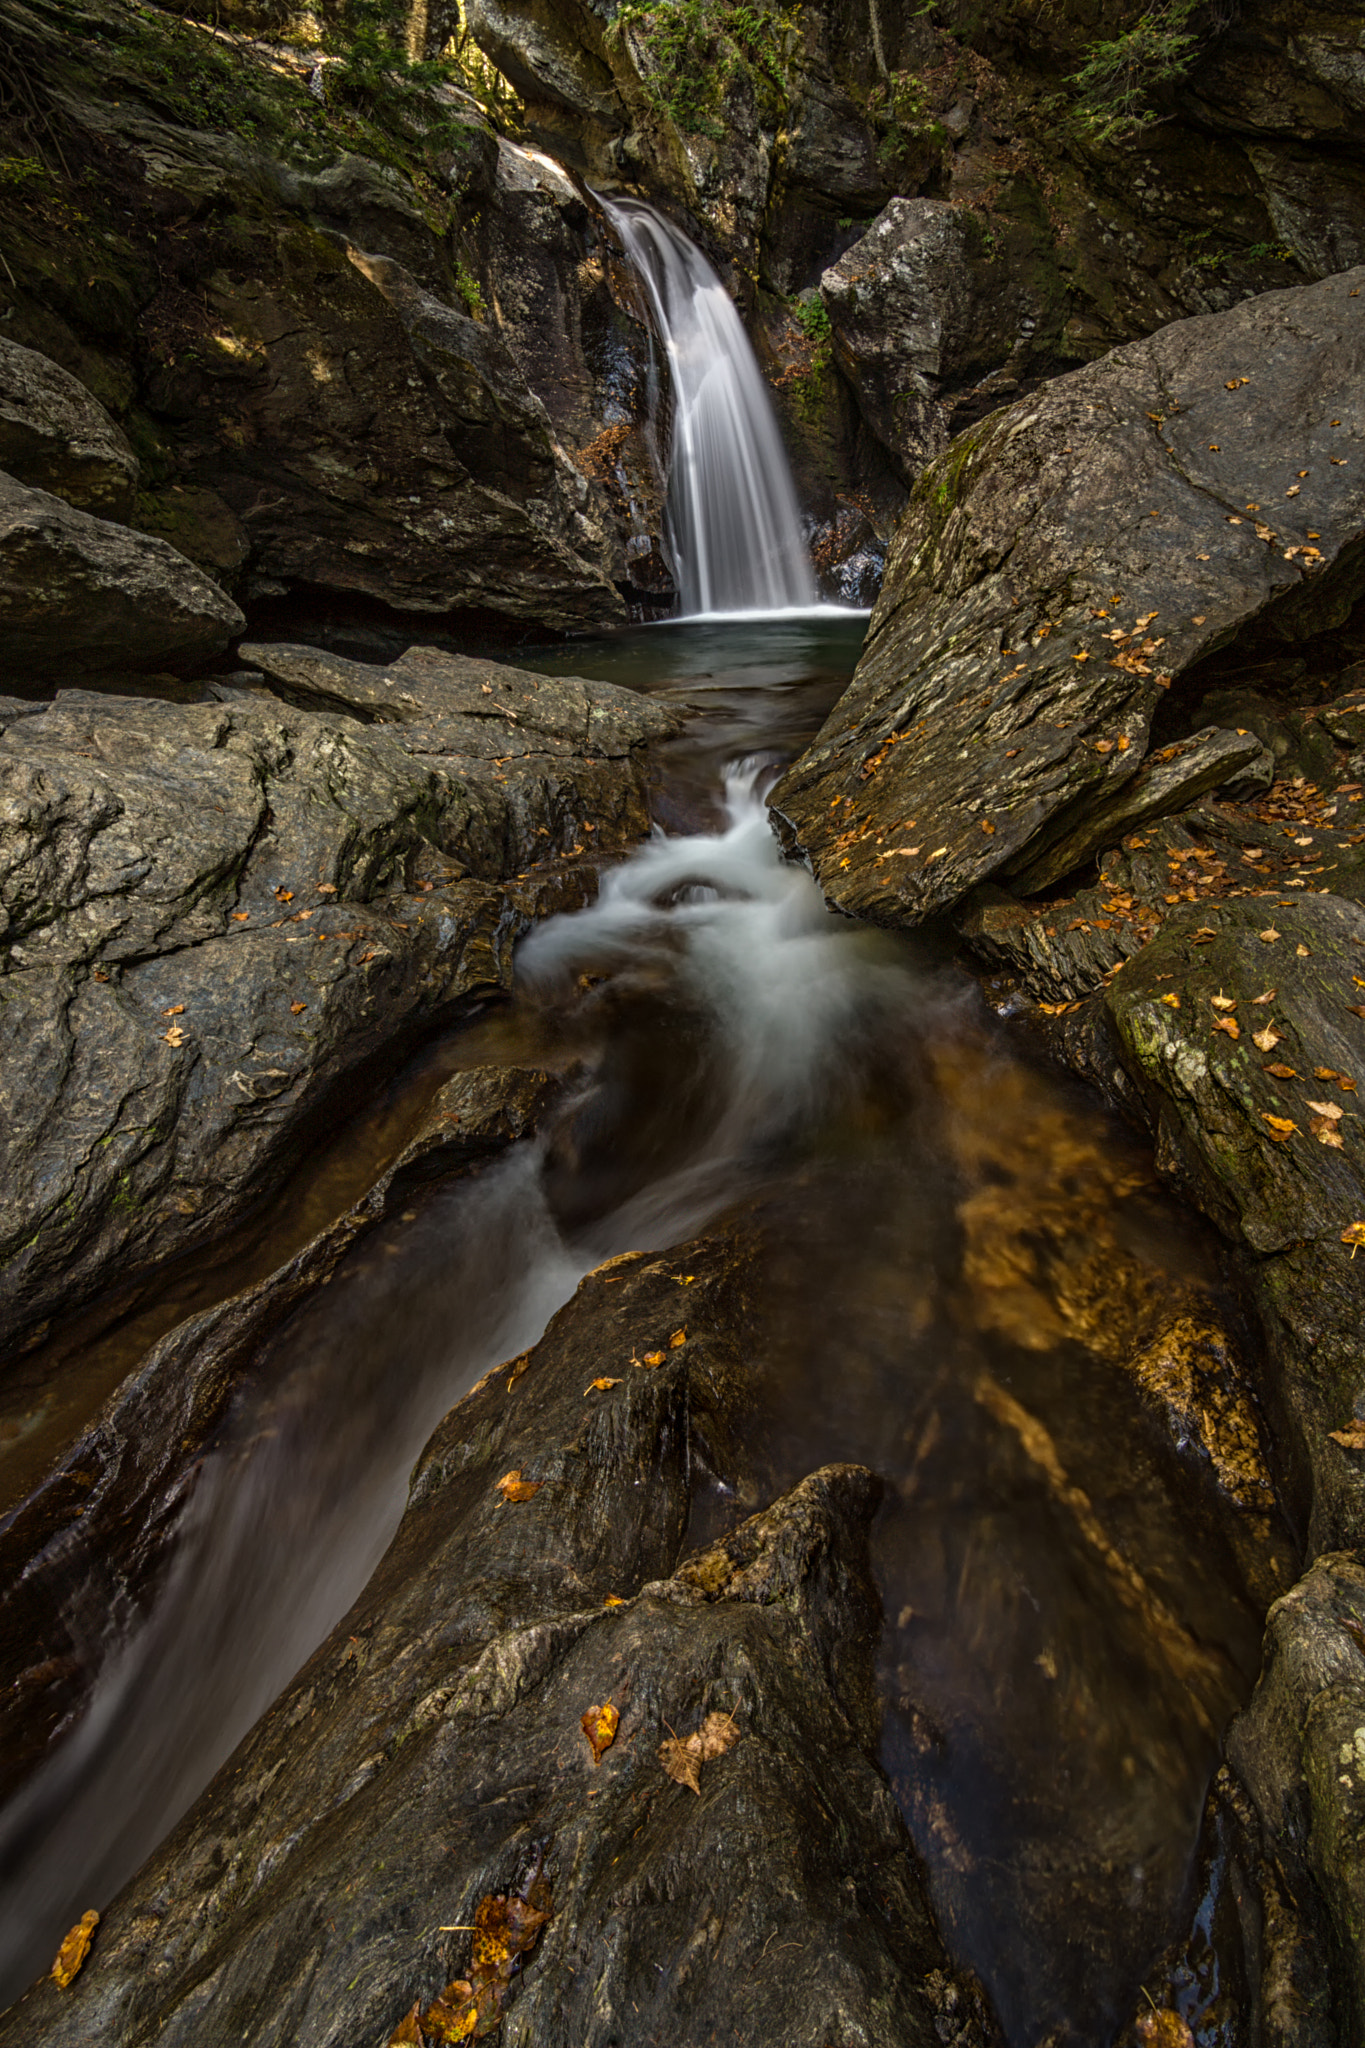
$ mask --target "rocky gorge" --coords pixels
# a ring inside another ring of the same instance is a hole
[[[467,6],[0,0],[0,1329],[2,2042],[633,2042],[1346,2044],[1365,2026],[1365,1674],[1362,1084],[1365,792],[1365,15],[1255,3],[1110,20],[1085,6],[755,8],[718,0],[468,0]],[[737,305],[766,378],[821,596],[873,610],[859,649],[783,659],[782,626],[664,625],[686,580],[675,493],[688,383],[611,209],[624,198],[687,236]]]

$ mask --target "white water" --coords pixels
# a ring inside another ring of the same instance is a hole
[[[644,201],[599,196],[646,288],[671,373],[674,407],[668,502],[669,532],[684,615],[727,615],[814,607],[817,594],[788,463],[763,377],[734,306],[715,272],[688,238]]]
[[[701,1082],[688,1114],[624,1197],[567,1235],[547,1201],[546,1146],[523,1143],[484,1176],[443,1189],[409,1221],[392,1223],[284,1328],[194,1483],[170,1574],[148,1617],[131,1629],[111,1615],[85,1652],[100,1671],[87,1709],[0,1817],[0,2006],[49,1962],[64,1931],[91,1904],[103,1909],[363,1588],[401,1517],[409,1469],[436,1422],[485,1369],[531,1345],[592,1265],[618,1251],[661,1247],[692,1235],[772,1165],[776,1149],[824,1116],[870,1025],[909,996],[906,971],[888,962],[882,942],[829,913],[809,876],[782,860],[758,792],[765,771],[745,767],[726,778],[726,825],[719,834],[653,839],[607,877],[594,907],[546,922],[521,947],[517,978],[546,1004],[584,968],[654,985],[669,1008],[699,1018]],[[613,1042],[608,1034],[577,1106],[614,1098]],[[629,1099],[618,1131],[627,1145],[642,1105]],[[87,1613],[101,1604],[93,1578],[75,1595]]]

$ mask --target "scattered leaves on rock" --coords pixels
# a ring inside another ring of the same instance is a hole
[[[1284,1142],[1298,1129],[1297,1124],[1292,1120],[1275,1116],[1261,1111],[1262,1120],[1270,1127],[1270,1135],[1275,1142]]]
[[[544,1482],[530,1482],[523,1479],[519,1468],[510,1471],[498,1481],[496,1489],[505,1501],[516,1503],[528,1501],[540,1490]]]
[[[594,1766],[599,1765],[603,1754],[613,1745],[619,1725],[620,1716],[618,1710],[610,1701],[599,1705],[591,1705],[581,1717],[582,1730],[591,1750]]]
[[[1168,2009],[1143,2014],[1136,2022],[1135,2031],[1144,2048],[1194,2048],[1194,2037],[1188,2025],[1178,2013]]]
[[[475,1912],[469,1977],[451,1980],[423,2012],[419,2001],[406,2013],[389,2038],[387,2048],[429,2048],[488,2035],[501,2025],[503,2009],[519,1958],[533,1948],[552,1912],[549,1885],[537,1869],[525,1895],[485,1895]]]
[[[658,1752],[659,1760],[666,1774],[676,1782],[689,1786],[695,1793],[700,1794],[700,1772],[703,1765],[727,1752],[740,1737],[732,1713],[710,1712],[698,1730],[684,1739],[672,1735],[662,1743]]]
[[[71,1984],[81,1969],[89,1951],[100,1916],[98,1912],[90,1910],[70,1929],[63,1941],[51,1970],[51,1976],[63,1989]]]

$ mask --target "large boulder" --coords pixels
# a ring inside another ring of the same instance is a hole
[[[880,1489],[864,1467],[826,1466],[704,1551],[683,1555],[694,1494],[709,1467],[739,1472],[735,1429],[753,1400],[741,1254],[724,1239],[612,1262],[588,1277],[533,1351],[490,1375],[447,1415],[418,1461],[402,1526],[367,1590],[231,1759],[180,1827],[105,1912],[93,1954],[68,1992],[44,1979],[0,2021],[0,2043],[190,2043],[212,2031],[270,2045],[423,2039],[419,2018],[447,1983],[471,1975],[469,1929],[484,1899],[519,1891],[550,1918],[496,1999],[507,2039],[571,2048],[652,2034],[682,2047],[749,2038],[823,2048],[832,2032],[882,2048],[973,2047],[987,2038],[977,1997],[951,1970],[932,1923],[904,1825],[877,1762],[872,1654],[878,1618],[866,1537]],[[722,1733],[691,1784],[666,1765],[711,1715]],[[598,1760],[583,1728],[608,1702],[620,1716]],[[637,1362],[677,1324],[685,1279],[686,1331],[656,1366]]]
[[[199,665],[221,652],[246,623],[237,606],[209,576],[163,540],[78,510],[57,497],[0,473],[0,661],[11,681],[116,668]]]
[[[78,508],[106,518],[126,519],[133,506],[140,467],[126,436],[80,381],[38,352],[0,338],[0,468],[19,481],[52,493]]]
[[[508,985],[512,942],[534,911],[536,882],[506,885],[521,871],[575,847],[586,821],[595,850],[627,845],[647,828],[639,744],[673,726],[671,715],[627,690],[466,664],[418,649],[403,662],[352,684],[349,710],[296,709],[266,693],[226,691],[229,701],[189,706],[63,690],[51,706],[17,706],[0,735],[0,899],[4,916],[0,1022],[3,1033],[5,1309],[13,1335],[125,1270],[205,1238],[282,1170],[342,1076],[368,1055],[395,1056],[405,1032]],[[335,663],[296,648],[268,658],[287,673],[286,692],[312,703],[345,703]],[[380,725],[375,700],[400,697],[406,722]]]
[[[1283,644],[1309,639],[1346,618],[1362,589],[1360,541],[1365,534],[1365,434],[1350,398],[1365,368],[1365,270],[1174,325],[1061,380],[962,435],[919,481],[897,533],[859,670],[815,742],[784,776],[771,798],[780,822],[837,906],[884,923],[913,922],[948,907],[988,878],[1046,870],[1054,846],[1084,846],[1092,817],[1107,816],[1144,763],[1156,707],[1179,693],[1183,674],[1253,621]]]

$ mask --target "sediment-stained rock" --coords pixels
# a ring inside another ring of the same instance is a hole
[[[788,770],[771,798],[780,823],[835,905],[882,923],[911,923],[950,906],[979,882],[1033,863],[1111,808],[1147,754],[1153,712],[1196,661],[1229,641],[1251,619],[1289,644],[1341,622],[1358,596],[1357,544],[1365,530],[1365,426],[1351,405],[1365,362],[1365,271],[1265,296],[1220,315],[1179,322],[1068,377],[962,435],[919,482],[895,538],[884,587],[856,676],[813,746]]]

